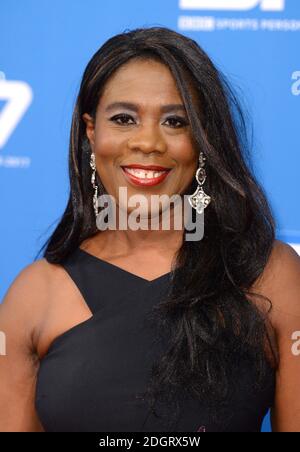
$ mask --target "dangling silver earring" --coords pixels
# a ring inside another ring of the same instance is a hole
[[[98,212],[98,187],[96,183],[96,166],[95,155],[93,151],[91,153],[90,164],[92,171],[91,182],[94,190],[93,201],[93,206],[95,214],[96,219],[97,218]]]
[[[196,190],[192,195],[188,197],[189,202],[192,208],[196,209],[197,213],[201,214],[211,201],[211,197],[207,195],[204,191],[202,186],[206,179],[206,173],[204,167],[206,158],[203,154],[203,152],[200,152],[199,157],[199,167],[196,172],[195,176],[198,183],[198,186]]]

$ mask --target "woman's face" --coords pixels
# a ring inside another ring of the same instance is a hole
[[[95,122],[87,113],[82,116],[87,125],[86,130],[91,148],[95,152],[97,172],[108,194],[113,195],[119,208],[124,208],[129,213],[131,208],[122,204],[119,198],[119,187],[126,187],[128,200],[132,195],[143,195],[147,198],[150,214],[155,214],[151,208],[151,195],[169,195],[182,194],[189,186],[194,178],[198,162],[198,156],[193,146],[190,128],[183,103],[175,82],[169,68],[162,63],[152,60],[131,60],[119,68],[111,77],[106,84],[98,105]],[[148,172],[144,169],[138,169],[138,165],[150,166]],[[167,171],[161,172],[158,167],[151,170],[151,166],[158,166]],[[127,168],[135,164],[137,168]]]

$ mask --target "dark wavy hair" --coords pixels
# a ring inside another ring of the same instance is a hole
[[[274,217],[263,189],[255,177],[250,156],[249,119],[230,83],[205,52],[195,41],[166,27],[150,27],[126,31],[107,40],[89,61],[83,75],[72,119],[69,154],[70,195],[66,208],[55,230],[40,251],[50,263],[60,263],[87,238],[98,233],[92,203],[93,191],[90,181],[90,149],[87,145],[86,126],[81,116],[87,112],[94,118],[100,97],[106,81],[118,68],[131,59],[154,59],[167,65],[174,77],[186,109],[196,149],[206,156],[206,191],[213,200],[205,211],[205,236],[199,241],[184,241],[176,256],[176,266],[166,298],[154,308],[152,318],[159,331],[167,332],[168,345],[165,352],[153,366],[149,387],[143,395],[149,399],[152,410],[158,397],[170,404],[184,391],[213,406],[225,400],[232,382],[230,375],[235,364],[239,365],[242,359],[249,359],[256,376],[255,381],[262,385],[269,365],[276,365],[275,353],[268,325],[268,313],[271,308],[271,300],[251,291],[251,287],[261,274],[269,258],[275,237]],[[198,103],[192,98],[191,85],[197,94]],[[190,186],[190,194],[197,188],[195,179]],[[265,307],[254,301],[255,297],[266,302]]]

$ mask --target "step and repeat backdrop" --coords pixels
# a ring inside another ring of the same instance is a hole
[[[67,163],[69,133],[72,111],[83,70],[94,52],[112,35],[141,26],[165,26],[181,32],[197,41],[226,75],[250,113],[254,125],[253,146],[253,159],[257,177],[265,188],[277,220],[277,238],[290,244],[300,253],[300,49],[300,0],[112,0],[108,2],[104,0],[1,0],[0,5],[0,203],[1,207],[0,236],[0,300],[20,270],[34,259],[39,249],[53,229],[65,206],[69,190]],[[268,417],[264,423],[264,430],[270,430]]]

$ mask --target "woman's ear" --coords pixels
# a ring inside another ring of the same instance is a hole
[[[86,134],[87,136],[92,150],[94,149],[94,145],[95,129],[94,119],[87,113],[82,114],[82,118],[86,124]]]

